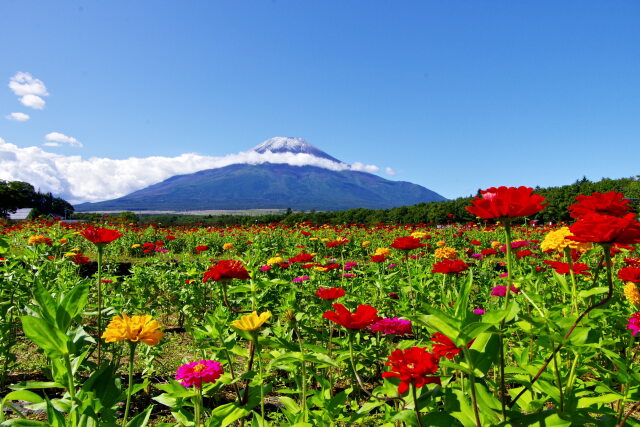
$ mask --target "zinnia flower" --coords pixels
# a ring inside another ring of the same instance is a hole
[[[71,260],[74,263],[79,265],[82,264],[87,264],[91,263],[91,261],[88,257],[84,256],[82,252],[72,255]]]
[[[254,311],[247,315],[242,316],[240,320],[235,320],[230,324],[234,327],[241,330],[250,331],[254,331],[258,329],[272,316],[270,311],[262,312],[259,316],[256,311]]]
[[[626,298],[629,303],[635,306],[640,306],[640,292],[637,287],[635,283],[631,281],[626,283],[624,290],[624,294]]]
[[[217,281],[228,279],[240,279],[245,280],[250,278],[249,273],[240,261],[234,260],[220,260],[217,264],[210,266],[208,270],[204,273],[203,282],[206,282],[210,280]]]
[[[391,249],[381,247],[376,249],[374,254],[377,255],[381,255],[386,257],[390,255],[391,253]]]
[[[341,297],[345,295],[345,290],[341,288],[327,288],[319,287],[315,294],[317,296],[325,300],[333,300]]]
[[[28,242],[29,245],[47,244],[51,244],[51,239],[45,237],[41,235],[34,235],[29,237]]]
[[[381,332],[385,334],[394,334],[403,335],[411,333],[411,322],[408,320],[397,318],[382,318],[369,326],[370,329],[375,332]]]
[[[445,335],[437,331],[431,338],[434,343],[432,347],[433,354],[439,358],[446,357],[447,359],[451,359],[455,357],[462,349],[456,347],[452,340]]]
[[[303,252],[293,257],[289,258],[289,262],[303,263],[307,263],[313,261],[314,256],[313,254],[309,254],[305,252]]]
[[[580,195],[576,197],[577,202],[569,207],[570,215],[571,218],[581,218],[593,213],[618,217],[623,217],[630,212],[629,200],[623,199],[623,194],[613,191],[605,193],[594,192],[590,195]]]
[[[339,324],[349,329],[363,329],[375,322],[378,318],[376,309],[368,305],[359,305],[354,313],[349,312],[342,304],[334,303],[333,307],[335,311],[326,311],[322,317]]]
[[[182,380],[181,383],[184,387],[189,387],[194,386],[199,389],[203,383],[215,383],[218,378],[222,375],[223,371],[222,365],[219,362],[211,360],[200,360],[202,361],[188,363],[181,366],[177,369],[175,380]]]
[[[396,238],[390,246],[393,248],[404,251],[408,251],[422,247],[426,246],[426,243],[421,243],[419,239],[411,236],[406,236],[404,237],[400,237]]]
[[[371,262],[376,263],[380,263],[385,261],[386,260],[386,256],[384,255],[371,255],[370,258]]]
[[[506,291],[507,289],[505,285],[498,285],[494,287],[493,287],[491,291],[490,295],[495,296],[502,297],[506,296]],[[520,292],[519,289],[512,285],[510,289],[512,293],[518,294]]]
[[[635,220],[635,214],[628,214],[623,217],[617,217],[593,213],[589,213],[570,226],[570,231],[574,234],[570,239],[581,242],[629,244],[640,242],[640,223]]]
[[[627,329],[631,330],[634,337],[640,332],[640,312],[635,312],[628,320],[628,322]]]
[[[398,349],[392,352],[385,364],[391,367],[391,371],[382,373],[382,378],[395,377],[400,378],[400,383],[397,391],[401,394],[408,392],[410,384],[420,388],[427,384],[433,383],[440,384],[440,378],[436,376],[431,376],[438,370],[438,358],[424,348],[416,347],[412,347],[405,350]]]
[[[107,343],[126,340],[133,342],[142,342],[149,345],[156,345],[163,336],[163,332],[159,329],[161,326],[156,320],[152,320],[152,315],[145,315],[141,316],[137,315],[130,317],[123,313],[121,317],[115,315],[102,336]]]
[[[109,229],[105,228],[89,227],[80,232],[86,239],[93,243],[97,245],[104,245],[109,243],[117,239],[122,236],[122,233],[116,230]]]
[[[468,269],[469,267],[465,262],[461,260],[457,260],[443,259],[444,260],[435,263],[432,268],[432,273],[438,273],[447,274],[460,273]]]
[[[232,243],[225,243],[224,245],[223,243],[222,249],[225,250],[229,250],[234,248],[234,244]]]
[[[623,267],[618,272],[618,278],[624,281],[636,283],[640,283],[640,268],[636,267]]]
[[[443,248],[438,248],[434,250],[434,255],[436,259],[446,259],[453,260],[458,258],[458,253],[455,248],[447,247],[441,247]]]
[[[568,263],[561,262],[555,261],[545,260],[544,262],[549,265],[559,274],[564,274],[562,275],[570,274],[570,268]],[[588,271],[589,267],[586,263],[573,263],[572,266],[574,274],[591,275]]]
[[[497,188],[493,187],[480,191],[481,196],[471,201],[472,206],[466,207],[467,211],[481,218],[487,219],[510,218],[527,217],[541,211],[547,205],[541,204],[545,201],[545,197],[533,193],[533,188],[521,186],[519,188],[502,186]]]
[[[272,257],[267,260],[267,265],[270,265],[279,264],[285,261],[284,260],[282,257],[278,256],[274,257]]]

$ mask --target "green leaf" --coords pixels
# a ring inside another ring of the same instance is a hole
[[[297,414],[297,413],[301,412],[301,409],[297,402],[291,398],[283,396],[280,396],[279,399],[280,401],[289,412],[293,414]]]
[[[209,425],[213,425],[223,427],[227,426],[240,419],[246,416],[250,413],[246,408],[241,406],[236,402],[232,402],[227,404],[216,407],[211,413],[209,421]]]
[[[21,316],[23,330],[26,336],[45,351],[46,355],[51,358],[59,358],[69,353],[68,348],[68,337],[59,330],[52,324],[44,319],[31,316]]]
[[[86,305],[89,292],[89,286],[88,282],[83,282],[75,286],[71,291],[66,294],[57,310],[56,317],[57,324],[61,330],[66,331],[75,317],[82,313]]]
[[[47,414],[49,425],[52,427],[65,427],[65,419],[62,413],[55,409],[50,400],[47,397],[46,402]]]
[[[142,412],[138,414],[127,423],[125,427],[142,427],[146,426],[149,420],[154,406],[150,405]]]
[[[460,321],[437,309],[431,307],[426,310],[430,313],[429,315],[411,316],[411,320],[415,322],[432,328],[453,340],[457,337],[462,323]]]

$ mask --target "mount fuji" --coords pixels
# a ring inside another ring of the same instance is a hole
[[[447,200],[433,191],[419,185],[407,182],[387,180],[343,162],[317,148],[302,138],[286,137],[274,137],[263,142],[246,153],[250,163],[239,163],[183,175],[176,175],[161,182],[116,199],[101,202],[80,204],[75,207],[78,212],[97,211],[163,211],[274,209],[313,210],[328,211],[359,208],[384,209],[426,202]]]

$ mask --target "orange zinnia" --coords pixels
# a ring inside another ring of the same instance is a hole
[[[149,345],[156,345],[163,336],[163,332],[158,329],[162,326],[156,320],[152,320],[152,315],[146,315],[142,316],[136,315],[129,317],[123,313],[121,317],[115,315],[102,336],[107,343],[127,340],[131,342],[143,342]]]

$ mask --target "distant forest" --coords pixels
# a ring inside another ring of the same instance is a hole
[[[62,198],[55,197],[50,193],[42,193],[36,190],[31,184],[20,181],[10,181],[0,180],[0,218],[7,218],[9,214],[14,213],[21,208],[33,208],[28,218],[35,218],[41,215],[50,215],[63,217],[71,215],[74,211],[74,207]]]
[[[465,197],[441,202],[422,203],[415,205],[382,210],[364,209],[354,209],[338,211],[308,212],[297,212],[290,209],[285,213],[259,216],[233,215],[209,215],[205,216],[185,215],[139,215],[129,212],[123,212],[120,217],[127,220],[166,225],[187,225],[192,224],[221,225],[263,223],[275,223],[294,224],[306,221],[316,224],[330,223],[339,224],[355,223],[362,224],[389,223],[406,223],[445,224],[449,222],[463,223],[477,220],[465,208],[473,197]],[[568,207],[575,202],[575,196],[586,195],[597,192],[619,191],[630,199],[636,212],[640,203],[640,175],[633,178],[610,179],[606,178],[595,183],[583,178],[570,185],[535,189],[536,193],[544,196],[549,204],[543,211],[528,219],[549,222],[569,221]],[[77,213],[73,216],[77,218],[98,220],[103,217],[99,214]]]

